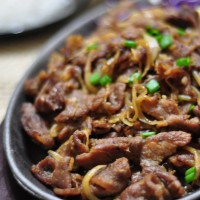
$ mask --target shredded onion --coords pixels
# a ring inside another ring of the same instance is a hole
[[[61,160],[63,157],[61,155],[54,151],[50,150],[49,149],[48,154],[57,161]]]
[[[200,104],[200,92],[196,87],[192,86],[191,86],[194,91],[197,95],[197,102],[199,106]]]
[[[99,169],[106,167],[106,165],[99,165],[95,167],[88,171],[86,175],[84,177],[82,183],[82,189],[83,193],[88,200],[99,200],[99,198],[98,198],[93,194],[91,189],[90,186],[90,181],[93,176],[97,173]]]
[[[63,128],[65,125],[63,124],[56,124],[52,125],[52,127],[50,129],[50,133],[51,137],[57,137],[59,133]]]
[[[192,70],[192,74],[194,78],[200,87],[200,76],[198,72],[194,70],[193,72]]]

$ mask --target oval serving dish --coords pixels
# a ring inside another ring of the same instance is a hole
[[[38,149],[23,132],[20,120],[20,109],[21,105],[26,99],[23,89],[24,87],[24,81],[36,75],[40,70],[46,66],[49,57],[52,52],[59,49],[64,42],[66,37],[72,34],[77,33],[87,36],[95,29],[96,25],[95,21],[106,12],[106,8],[105,4],[103,4],[89,11],[85,14],[77,19],[73,21],[56,34],[47,44],[41,52],[40,55],[21,80],[17,86],[14,92],[10,101],[5,120],[3,131],[3,141],[5,154],[9,165],[14,177],[17,181],[23,188],[34,196],[40,199],[47,200],[59,200],[60,198],[55,196],[52,190],[44,185],[35,178],[32,174],[30,170],[32,164],[38,162],[43,157],[44,153],[43,151]],[[194,192],[189,194],[185,197],[181,199],[183,200],[200,199],[200,190]]]

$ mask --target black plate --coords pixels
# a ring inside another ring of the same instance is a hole
[[[88,12],[65,27],[52,38],[47,44],[42,51],[38,58],[18,84],[14,92],[10,101],[5,120],[3,132],[4,134],[3,143],[4,141],[4,149],[8,163],[15,178],[22,187],[29,192],[34,196],[44,200],[59,200],[60,198],[56,197],[53,193],[51,189],[47,187],[36,179],[30,172],[31,165],[36,163],[38,161],[44,156],[44,152],[30,141],[30,139],[24,134],[21,126],[20,117],[20,109],[22,102],[27,100],[24,94],[23,89],[24,81],[29,78],[34,76],[47,64],[49,56],[53,51],[57,50],[61,47],[64,42],[65,38],[69,35],[75,33],[80,33],[84,35],[88,35],[95,29],[96,25],[95,20],[105,13],[106,9],[105,5],[101,5]],[[200,199],[200,190],[192,193],[181,199],[183,200]],[[139,1],[138,6],[144,5],[144,1]]]
[[[56,17],[52,17],[50,18],[46,21],[42,23],[43,22],[38,21],[38,23],[34,24],[31,25],[27,27],[22,26],[18,26],[20,27],[13,29],[9,29],[11,30],[7,31],[0,29],[0,35],[1,37],[6,36],[20,35],[26,33],[28,33],[45,28],[48,26],[52,25],[58,22],[62,21],[73,14],[74,13],[78,12],[81,8],[83,8],[83,5],[86,5],[88,4],[89,0],[70,0],[68,5],[66,7],[64,12],[60,12]],[[84,6],[85,7],[87,6]]]

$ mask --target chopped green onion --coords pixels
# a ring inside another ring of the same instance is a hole
[[[156,92],[160,89],[160,87],[159,83],[155,80],[150,80],[146,85],[146,87],[149,93],[152,94]]]
[[[112,80],[110,76],[106,75],[104,75],[100,80],[100,84],[103,86],[105,86],[110,83],[112,82]]]
[[[142,78],[142,76],[140,72],[136,72],[132,74],[129,78],[129,84],[132,84],[134,81],[134,79],[137,79],[139,82]]]
[[[185,29],[181,28],[178,28],[177,31],[180,36],[183,36],[185,33]]]
[[[193,105],[192,103],[189,108],[189,113],[193,113],[192,112],[195,107],[194,103]]]
[[[188,95],[185,95],[181,94],[183,95],[178,95],[178,100],[181,101],[190,101],[191,99],[192,98]]]
[[[162,49],[166,49],[172,45],[173,41],[172,36],[168,34],[164,35],[159,36],[159,39],[157,36],[158,43],[159,41],[160,46]]]
[[[148,138],[146,137],[152,136],[156,134],[156,132],[144,132],[140,134],[143,138]]]
[[[89,78],[89,80],[92,85],[96,85],[100,83],[99,82],[101,78],[101,74],[98,72],[94,72],[96,73],[91,74]]]
[[[183,57],[176,60],[176,65],[180,67],[188,67],[190,65],[191,61],[192,60],[188,57]]]
[[[135,41],[131,40],[125,40],[123,44],[125,47],[131,48],[135,48],[137,45],[137,43]]]
[[[191,173],[196,173],[196,167],[192,167],[190,168],[185,171],[185,176],[189,175]]]
[[[150,35],[152,36],[156,36],[160,34],[160,31],[159,30],[155,28],[150,25],[149,24],[146,28],[146,32]]]
[[[185,176],[185,182],[188,183],[189,183],[196,179],[196,167],[193,167],[189,168],[187,171],[186,169]]]
[[[93,50],[98,48],[98,45],[95,43],[88,45],[86,50],[89,51]]]

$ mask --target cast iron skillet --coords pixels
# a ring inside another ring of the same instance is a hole
[[[106,9],[105,5],[103,4],[91,10],[65,27],[60,31],[46,44],[37,60],[33,64],[28,71],[21,80],[17,86],[13,94],[9,104],[5,120],[3,132],[3,137],[4,149],[7,160],[13,174],[18,183],[27,191],[37,198],[45,200],[59,200],[60,198],[55,196],[50,188],[47,187],[36,179],[31,173],[30,169],[32,165],[36,163],[43,158],[44,158],[45,154],[38,146],[33,144],[27,136],[25,135],[21,125],[20,118],[20,110],[21,104],[27,100],[24,94],[23,89],[24,81],[29,78],[35,76],[40,70],[46,66],[49,57],[52,52],[59,49],[62,45],[66,37],[71,34],[75,33],[79,33],[85,36],[89,35],[95,28],[96,26],[95,20],[105,13]],[[183,200],[200,199],[200,190],[192,193],[181,199]],[[138,6],[144,5],[144,1],[140,0]]]

